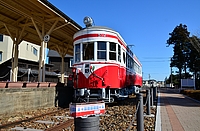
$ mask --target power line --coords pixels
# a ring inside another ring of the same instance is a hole
[[[172,57],[141,57],[144,59],[167,59],[167,60],[171,58]]]
[[[151,60],[147,61],[140,61],[143,62],[167,62],[171,60],[156,60],[152,61],[154,60],[150,61]]]

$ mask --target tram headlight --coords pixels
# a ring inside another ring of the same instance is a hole
[[[88,27],[92,26],[93,22],[92,18],[87,16],[83,19],[85,20],[83,21],[86,26],[87,27]]]

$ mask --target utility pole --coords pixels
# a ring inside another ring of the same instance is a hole
[[[172,85],[173,81],[172,76],[172,66],[171,69],[171,85],[170,83],[171,87],[170,85],[171,89],[173,86]]]
[[[149,82],[148,82],[151,88],[152,84],[151,86],[152,82],[150,81],[150,77],[151,77],[149,73]]]

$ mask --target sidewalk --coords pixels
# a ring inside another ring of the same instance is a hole
[[[199,102],[192,99],[181,94],[172,91],[175,91],[172,89],[160,89],[158,95],[158,104],[157,108],[158,114],[156,120],[157,118],[157,126],[156,130],[158,131],[162,130],[163,131],[200,131],[200,104]]]

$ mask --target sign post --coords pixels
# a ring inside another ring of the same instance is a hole
[[[100,101],[98,101],[96,102],[78,103],[70,103],[69,108],[70,106],[70,115],[75,118],[74,119],[75,131],[89,131],[87,130],[95,131],[99,131],[99,115],[106,113],[105,112],[105,103]]]

